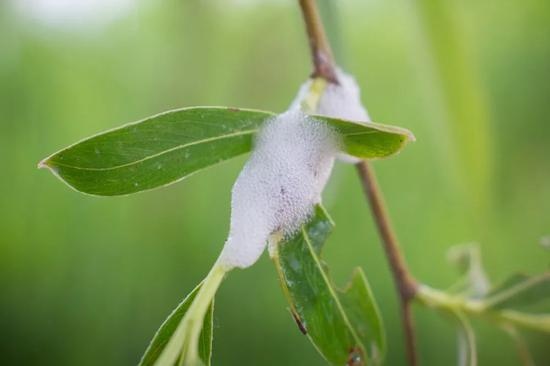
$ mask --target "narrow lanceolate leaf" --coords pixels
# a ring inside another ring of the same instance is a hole
[[[503,309],[539,312],[550,314],[550,271],[539,275],[533,276],[518,274],[511,277],[491,292],[484,301],[487,307],[495,309]]]
[[[48,168],[70,186],[79,191],[90,194],[107,196],[128,194],[154,188],[172,183],[206,167],[250,151],[254,134],[263,121],[273,115],[268,112],[242,109],[211,107],[195,107],[170,111],[96,135],[75,144],[52,155],[41,162],[39,166]]]
[[[56,175],[74,189],[89,194],[106,196],[123,195],[151,189],[173,183],[199,170],[250,151],[254,135],[265,120],[275,115],[271,112],[221,107],[192,107],[167,112],[90,137],[58,152],[40,162],[39,167],[47,167]],[[412,136],[409,131],[395,127],[371,123],[367,125],[320,116],[316,116],[317,120],[327,123],[337,130],[343,137],[343,148],[347,153],[360,158],[381,158],[397,153]]]
[[[164,348],[172,336],[179,324],[181,320],[187,311],[202,285],[199,285],[186,297],[168,317],[157,331],[141,359],[139,366],[153,366],[161,354]],[[205,366],[210,366],[212,349],[213,329],[213,315],[214,301],[212,301],[205,317],[202,330],[199,341],[199,356]]]
[[[321,250],[333,227],[332,222],[322,207],[317,206],[313,216],[300,232],[278,244],[272,255],[280,277],[282,287],[289,303],[292,314],[301,331],[308,336],[317,349],[331,365],[366,365],[379,364],[382,360],[385,350],[385,337],[381,318],[375,301],[363,272],[358,267],[353,273],[352,278],[346,287],[342,290],[337,289],[330,279],[326,265],[320,259]]]
[[[364,159],[372,159],[388,157],[401,151],[408,141],[415,141],[415,137],[409,130],[399,127],[371,122],[356,122],[322,116],[312,116],[326,123],[335,129],[343,137],[343,148],[346,153],[353,156]]]

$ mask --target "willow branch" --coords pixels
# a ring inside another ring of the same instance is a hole
[[[403,299],[408,301],[414,298],[417,291],[417,285],[416,280],[412,277],[404,259],[386,209],[383,198],[382,193],[380,189],[373,169],[369,163],[363,161],[356,165],[362,184],[364,192],[369,201],[379,234],[382,240],[387,257],[395,280],[398,286],[399,292]]]
[[[326,37],[324,29],[315,0],[299,0],[311,52],[314,69],[311,77],[319,77],[333,83],[338,83],[334,67],[334,62],[331,49]]]
[[[371,166],[366,162],[361,162],[356,165],[364,190],[369,202],[380,237],[382,241],[399,295],[401,307],[401,315],[403,323],[408,362],[409,366],[417,366],[416,343],[411,308],[411,303],[417,292],[417,282],[408,270],[384,204],[383,196]],[[337,83],[335,71],[335,66],[330,46],[327,40],[315,0],[299,0],[309,42],[314,69],[313,76],[322,78],[330,82]]]
[[[363,188],[364,192],[368,199],[375,222],[384,247],[385,253],[389,263],[398,292],[400,298],[401,314],[404,331],[408,364],[412,366],[417,365],[416,342],[411,307],[411,303],[418,291],[418,286],[416,281],[409,271],[401,251],[384,203],[384,199],[373,170],[369,163],[362,161],[356,165]]]

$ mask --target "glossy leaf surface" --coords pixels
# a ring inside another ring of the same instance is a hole
[[[206,108],[198,107],[170,111],[102,133],[77,143],[52,155],[40,163],[40,167],[47,167],[70,186],[79,191],[90,194],[107,196],[133,193],[154,188],[172,183],[204,168],[247,152],[251,149],[253,135],[261,123],[272,114],[251,110],[224,108]]]
[[[366,279],[360,267],[355,270],[350,281],[343,290],[337,289],[330,278],[326,264],[320,258],[322,248],[334,225],[322,207],[317,206],[314,215],[299,233],[277,245],[277,249],[272,255],[278,271],[282,287],[289,303],[292,314],[302,332],[306,334],[325,359],[332,365],[368,365],[381,363],[385,350],[385,337],[382,323],[377,306]]]
[[[110,196],[134,193],[174,183],[199,170],[248,152],[252,149],[254,135],[264,121],[274,116],[272,112],[220,107],[192,107],[167,112],[105,132],[83,140],[44,159],[38,166],[48,168],[57,176],[75,190],[94,195]],[[315,119],[329,124],[342,135],[344,152],[360,158],[382,158],[398,152],[413,136],[409,131],[395,127],[371,123],[367,125],[315,115]]]
[[[335,129],[343,137],[343,148],[346,153],[355,157],[366,159],[374,159],[387,157],[400,152],[407,142],[415,141],[415,137],[409,130],[399,127],[371,122],[366,123],[349,121],[322,116],[313,116],[314,118],[326,123]]]

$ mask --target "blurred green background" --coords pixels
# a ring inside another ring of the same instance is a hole
[[[2,365],[135,365],[158,326],[185,294],[203,278],[220,251],[228,229],[230,189],[246,157],[211,168],[170,187],[128,197],[96,198],[73,192],[47,172],[35,169],[38,161],[54,151],[91,134],[176,107],[199,105],[227,105],[284,111],[310,70],[308,49],[298,9],[294,0],[130,1],[13,0],[0,2],[0,146],[2,173],[0,184],[0,352]],[[356,75],[372,119],[404,126],[415,132],[418,140],[397,157],[375,163],[404,252],[416,276],[432,286],[446,288],[457,276],[444,257],[450,245],[479,241],[488,273],[496,283],[513,271],[539,272],[548,268],[550,254],[539,245],[540,238],[550,234],[550,2],[542,0],[476,1],[418,0],[348,0],[324,4],[336,51],[348,71]],[[214,365],[323,365],[323,361],[292,321],[267,254],[252,268],[230,274],[216,298]],[[404,365],[401,329],[392,282],[353,166],[339,164],[323,197],[337,225],[324,253],[337,281],[343,284],[356,264],[365,268],[382,310],[389,341],[388,365]],[[417,307],[415,311],[422,365],[451,365],[456,361],[454,327],[433,312]],[[482,321],[475,321],[481,365],[519,365],[513,345],[504,333]],[[526,332],[538,365],[550,365],[550,337]]]

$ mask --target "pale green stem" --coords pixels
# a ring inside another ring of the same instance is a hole
[[[316,112],[320,99],[328,84],[328,83],[325,79],[317,77],[317,78],[312,79],[308,93],[304,97],[301,103],[302,110],[306,113],[312,114],[316,113]]]
[[[420,303],[429,307],[452,312],[462,312],[465,314],[490,320],[499,324],[511,324],[534,330],[550,333],[550,315],[541,315],[521,313],[516,311],[494,308],[489,308],[487,301],[466,298],[459,296],[450,295],[442,291],[431,288],[425,285],[419,285],[415,299],[419,301]]]
[[[469,321],[464,314],[460,311],[453,311],[459,325],[458,330],[458,366],[477,366],[477,355],[475,338],[475,334],[473,329]]]
[[[197,366],[202,364],[198,354],[198,342],[202,329],[204,318],[213,299],[222,281],[229,269],[223,266],[217,261],[203,281],[200,289],[170,340],[155,363],[155,366],[172,366],[177,362],[179,356],[180,364],[188,366]]]

